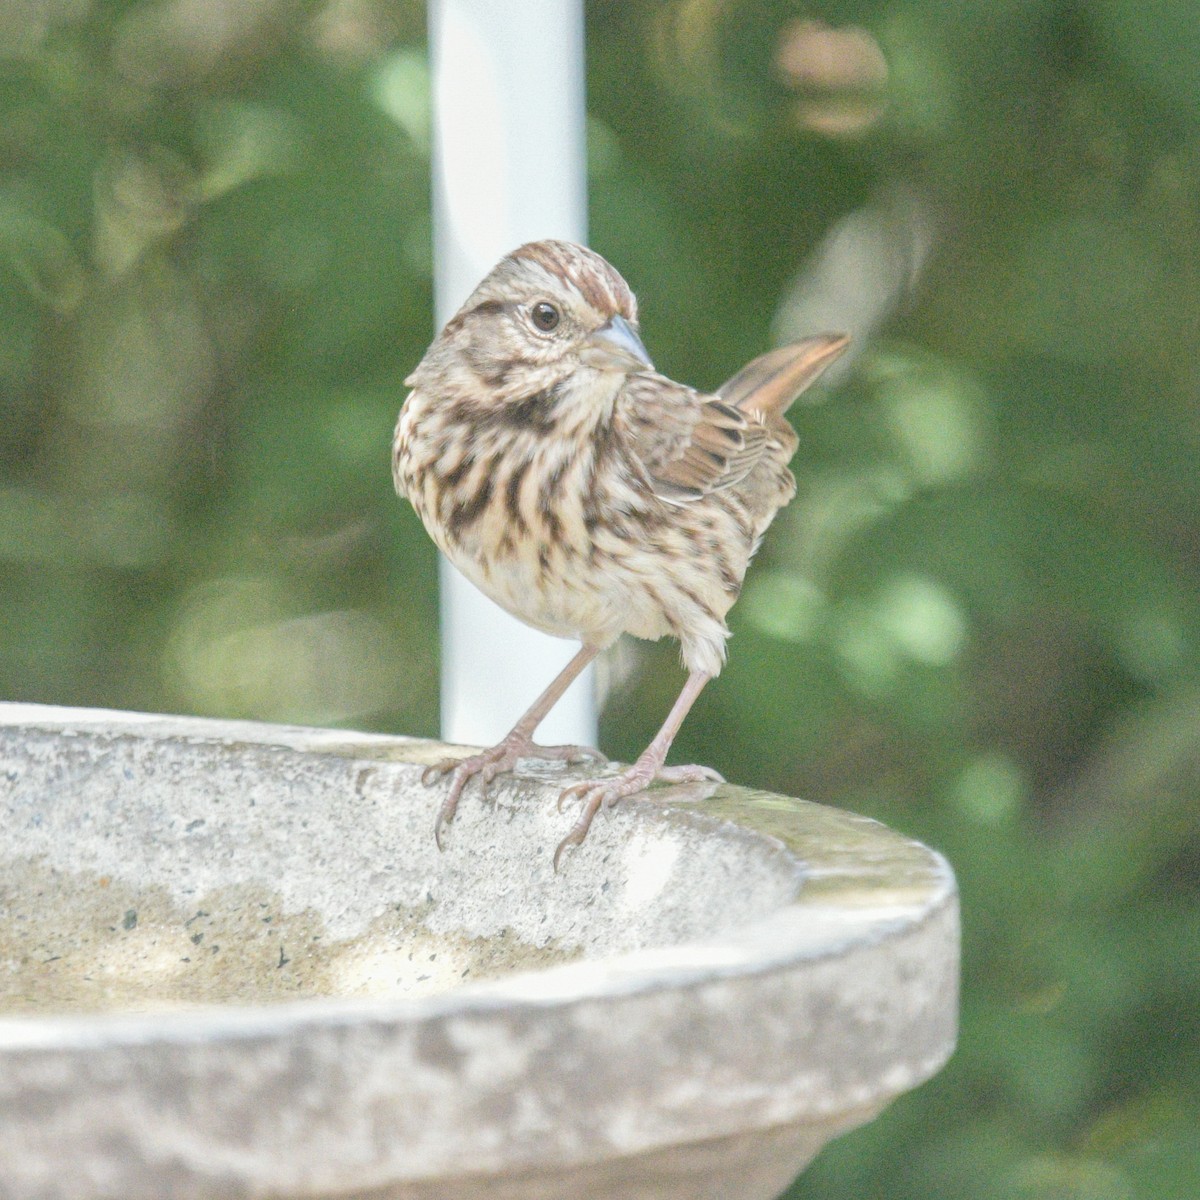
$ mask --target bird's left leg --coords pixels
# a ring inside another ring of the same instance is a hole
[[[570,761],[589,759],[607,761],[597,749],[578,745],[540,746],[533,742],[532,736],[537,727],[584,668],[596,657],[601,647],[584,645],[500,742],[488,749],[460,760],[448,759],[427,768],[421,778],[427,787],[444,775],[451,774],[449,791],[439,810],[435,824],[435,839],[440,850],[443,830],[453,817],[464,786],[473,776],[480,775],[485,788],[496,775],[513,769],[521,757],[532,757]]]
[[[569,846],[577,846],[584,840],[596,813],[602,807],[607,808],[624,797],[640,792],[656,779],[672,782],[723,781],[723,777],[713,769],[701,766],[664,766],[667,753],[685,717],[703,688],[713,676],[703,672],[693,672],[689,676],[675,703],[659,731],[635,764],[612,778],[583,781],[569,786],[559,795],[559,809],[569,798],[583,799],[583,807],[577,822],[559,844],[554,855],[554,866],[557,871],[561,854]]]

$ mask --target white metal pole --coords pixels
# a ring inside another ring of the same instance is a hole
[[[433,96],[433,221],[437,320],[444,324],[493,264],[521,243],[550,236],[582,241],[586,235],[586,174],[583,0],[429,0],[428,10]],[[443,560],[441,565],[442,735],[449,741],[490,744],[499,739],[578,648],[529,629],[494,605]],[[539,741],[595,744],[596,726],[593,677],[590,668],[567,692],[539,730]]]

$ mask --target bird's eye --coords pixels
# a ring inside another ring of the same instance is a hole
[[[537,302],[532,308],[531,314],[534,325],[543,332],[549,332],[555,329],[560,321],[560,312],[553,304],[545,301]]]

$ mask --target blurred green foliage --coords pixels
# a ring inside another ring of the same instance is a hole
[[[855,327],[858,356],[813,404],[798,409],[800,497],[778,520],[735,612],[730,666],[682,730],[678,758],[711,762],[733,779],[867,811],[947,852],[960,877],[965,920],[963,1026],[960,1050],[940,1077],[822,1154],[794,1195],[1109,1200],[1200,1196],[1200,124],[1200,26],[1188,1],[886,0],[643,0],[589,7],[592,239],[639,291],[647,343],[666,373],[706,387],[805,322]],[[404,379],[431,335],[427,84],[420,5],[369,0],[48,0],[0,4],[0,691],[7,698],[369,726],[432,736],[436,720],[435,560],[428,538],[390,490],[387,446]],[[601,740],[625,759],[640,750],[678,687],[671,646],[650,646],[618,681]]]

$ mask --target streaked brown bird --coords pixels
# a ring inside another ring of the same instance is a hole
[[[759,356],[710,396],[657,374],[638,334],[637,303],[625,281],[606,260],[584,246],[544,240],[514,250],[491,271],[437,337],[405,384],[412,389],[399,415],[393,443],[393,476],[398,493],[410,500],[435,543],[458,569],[504,609],[536,629],[582,642],[581,649],[498,745],[464,759],[444,762],[426,772],[425,783],[449,772],[451,784],[434,826],[439,845],[466,783],[477,775],[484,785],[525,757],[604,760],[598,752],[582,746],[539,746],[531,740],[538,725],[587,663],[624,633],[651,640],[677,637],[689,678],[659,732],[634,764],[614,775],[571,784],[559,799],[582,801],[580,817],[554,853],[555,868],[565,847],[582,843],[596,811],[661,779],[674,782],[722,778],[707,766],[664,766],[671,742],[700,691],[719,672],[725,660],[726,614],[737,599],[748,565],[774,515],[796,492],[788,464],[798,440],[783,415],[793,401],[848,345],[846,335],[824,334]]]

